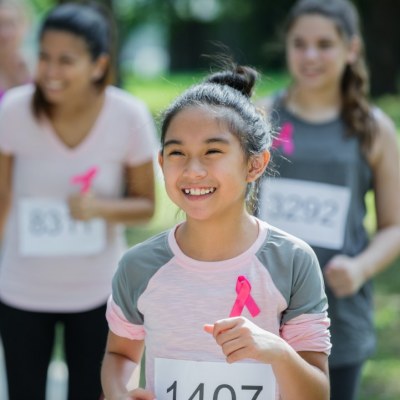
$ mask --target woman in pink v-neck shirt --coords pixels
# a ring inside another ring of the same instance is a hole
[[[112,31],[106,15],[99,9],[77,4],[66,4],[53,9],[45,19],[40,32],[40,49],[34,84],[22,86],[7,92],[0,106],[0,228],[4,235],[3,252],[0,268],[0,331],[4,345],[10,398],[44,399],[47,370],[53,347],[55,325],[63,323],[65,352],[69,371],[69,399],[98,399],[101,393],[100,367],[106,341],[107,327],[104,315],[115,265],[125,247],[122,223],[142,223],[152,216],[154,208],[153,158],[156,148],[154,123],[145,105],[136,98],[110,85],[111,69],[110,55]]]

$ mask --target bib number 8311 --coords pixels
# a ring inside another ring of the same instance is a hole
[[[41,257],[52,256],[90,255],[99,253],[104,248],[106,239],[106,226],[104,220],[94,219],[86,222],[73,220],[70,216],[69,209],[65,201],[56,199],[36,198],[25,198],[19,200],[18,209],[19,237],[19,248],[21,256],[37,256]]]

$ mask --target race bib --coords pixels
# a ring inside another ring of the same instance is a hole
[[[59,200],[36,198],[33,199],[28,198],[19,200],[18,210],[19,238],[19,251],[22,256],[53,256],[76,255],[91,255],[99,253],[104,249],[106,241],[106,225],[103,220],[97,219],[85,222],[75,220],[70,217],[68,205],[63,201]]]
[[[229,364],[222,362],[204,362],[188,361],[157,358],[155,362],[155,390],[156,398],[162,400],[274,400],[276,383],[271,366],[266,364],[240,363]]]
[[[331,249],[339,249],[343,248],[346,222],[350,201],[350,190],[345,187],[335,185],[313,182],[278,178],[264,181],[261,188],[260,218],[281,229],[302,239],[311,245]]]

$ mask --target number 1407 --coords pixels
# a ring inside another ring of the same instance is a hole
[[[215,389],[213,395],[212,400],[237,400],[237,394],[235,390],[231,385],[227,384],[219,384]],[[259,396],[263,389],[263,387],[261,386],[241,385],[241,392],[238,399],[243,400],[242,392],[248,392],[249,397],[246,397],[246,399],[251,400],[256,400]],[[200,383],[193,392],[187,400],[205,400],[204,395],[205,387],[205,383]],[[172,400],[177,400],[178,386],[177,381],[174,381],[171,386],[167,389],[167,393],[170,393],[172,396]]]

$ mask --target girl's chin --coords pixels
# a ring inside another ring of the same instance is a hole
[[[321,74],[304,74],[299,77],[299,81],[310,84],[316,84],[322,80],[323,79],[323,75]]]
[[[43,95],[47,102],[51,103],[52,104],[57,104],[61,102],[62,102],[62,94],[60,93],[51,92],[47,91],[42,91]]]

